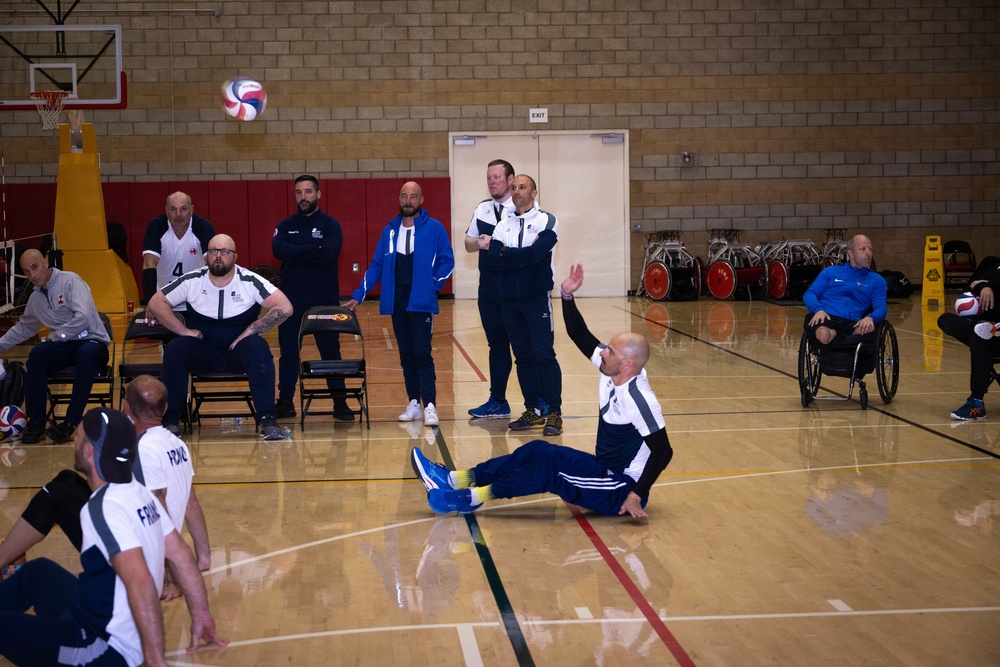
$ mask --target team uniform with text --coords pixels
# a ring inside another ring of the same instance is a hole
[[[46,558],[31,559],[10,578],[0,583],[0,652],[15,664],[45,667],[50,665],[137,666],[144,662],[141,641],[131,610],[126,589],[110,562],[117,554],[139,547],[158,593],[162,590],[165,561],[164,539],[175,528],[163,507],[144,486],[135,481],[127,484],[106,484],[95,492],[81,511],[80,521],[83,533],[81,560],[83,571],[78,578]],[[34,607],[34,616],[23,613]]]
[[[168,405],[163,424],[177,425],[186,399],[189,373],[227,372],[247,374],[254,405],[258,418],[273,416],[275,373],[272,355],[267,340],[257,335],[246,336],[231,351],[228,346],[259,317],[261,303],[278,289],[258,274],[236,265],[229,284],[217,288],[211,281],[208,266],[184,275],[162,289],[162,293],[173,308],[187,302],[186,327],[202,332],[202,339],[181,335],[168,343],[164,352],[162,379],[168,390]]]
[[[610,377],[601,373],[599,384],[599,414],[595,454],[536,440],[517,448],[513,453],[486,461],[473,468],[476,486],[491,485],[494,498],[509,498],[545,492],[553,493],[570,503],[605,514],[616,515],[631,491],[637,493],[644,507],[653,483],[670,462],[673,453],[667,435],[660,405],[644,371],[617,388]],[[568,335],[599,370],[602,360],[600,353],[604,346],[589,332],[573,300],[563,300],[563,313]]]

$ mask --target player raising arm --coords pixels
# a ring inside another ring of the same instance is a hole
[[[572,296],[583,284],[583,267],[577,265],[562,284],[564,321],[571,338],[601,372],[599,391],[600,405],[595,454],[536,440],[519,447],[511,454],[488,460],[470,469],[452,471],[427,459],[417,448],[411,452],[411,464],[428,491],[428,503],[438,513],[470,513],[493,498],[511,498],[545,492],[554,493],[567,502],[608,515],[629,515],[634,518],[648,517],[644,509],[651,487],[670,461],[673,453],[666,431],[659,403],[652,391],[643,368],[649,357],[649,347],[645,337],[629,332],[616,334],[606,346],[589,332]]]

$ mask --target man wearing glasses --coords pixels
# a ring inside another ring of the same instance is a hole
[[[168,390],[168,406],[162,425],[175,434],[181,432],[178,425],[187,393],[188,374],[192,372],[221,372],[246,373],[255,410],[260,420],[260,436],[265,440],[283,439],[283,430],[275,421],[275,375],[273,359],[268,342],[257,335],[272,330],[292,314],[292,305],[286,296],[265,278],[236,264],[237,256],[234,239],[220,233],[209,242],[208,266],[181,276],[154,294],[147,307],[147,312],[178,336],[167,344],[164,352],[162,379]],[[184,303],[188,304],[184,323],[171,310]],[[267,313],[258,317],[261,308]]]

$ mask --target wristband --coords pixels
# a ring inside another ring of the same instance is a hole
[[[573,295],[569,293],[565,292],[565,291],[560,283],[560,291],[562,299],[567,300],[571,300],[573,299]]]

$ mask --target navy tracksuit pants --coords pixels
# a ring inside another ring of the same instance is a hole
[[[501,299],[501,310],[504,323],[514,354],[519,383],[527,408],[539,408],[537,397],[541,397],[547,402],[549,412],[561,414],[562,375],[554,349],[554,329],[550,296],[545,293],[521,299]]]
[[[604,514],[616,516],[635,483],[626,475],[609,470],[599,462],[594,455],[568,447],[554,445],[543,440],[535,440],[518,447],[513,453],[485,461],[473,468],[476,486],[492,485],[492,494],[498,498],[511,498],[547,492],[555,494],[569,503]]]

